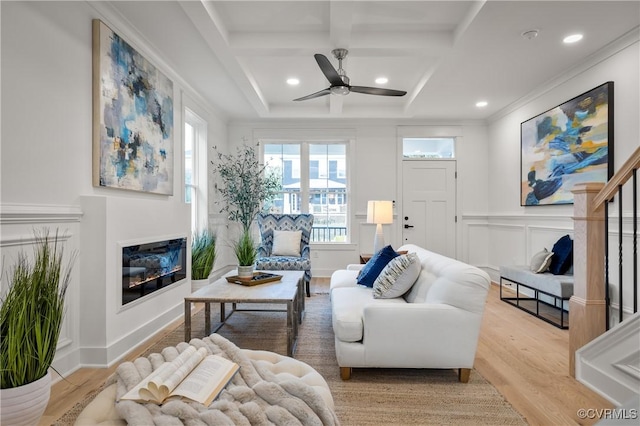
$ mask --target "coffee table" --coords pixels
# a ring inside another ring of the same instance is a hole
[[[185,320],[185,341],[191,341],[191,303],[204,303],[205,313],[205,334],[208,335],[219,330],[234,312],[248,311],[287,312],[287,355],[292,357],[297,343],[298,326],[302,321],[304,309],[304,271],[269,271],[267,272],[282,275],[282,280],[251,286],[246,286],[238,284],[230,283],[223,277],[184,298]],[[285,304],[287,309],[238,309],[236,303],[249,304]],[[215,329],[211,331],[211,303],[220,303],[220,323]],[[225,303],[232,303],[231,311],[225,316]],[[237,271],[231,271],[226,276],[236,275]]]

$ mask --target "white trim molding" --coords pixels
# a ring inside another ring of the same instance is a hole
[[[576,351],[575,357],[576,365],[576,379],[617,406],[620,406],[631,398],[640,396],[640,312],[632,316]]]
[[[56,205],[18,204],[8,203],[0,204],[0,225],[19,224],[50,223],[69,223],[80,222],[83,215],[82,211],[79,206]]]

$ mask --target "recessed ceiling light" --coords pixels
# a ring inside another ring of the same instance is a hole
[[[583,37],[583,35],[581,34],[574,34],[568,36],[563,39],[563,42],[567,44],[574,43],[580,41]]]
[[[486,107],[488,104],[488,102],[486,101],[480,101],[476,103],[476,107]]]
[[[536,38],[538,36],[539,32],[537,29],[532,29],[534,30],[529,30],[524,32],[521,34],[523,38],[525,38],[529,40]]]
[[[374,81],[378,84],[386,84],[388,82],[388,78],[384,77],[379,77]]]
[[[287,80],[287,84],[292,85],[298,85],[300,81],[296,78],[288,78]]]

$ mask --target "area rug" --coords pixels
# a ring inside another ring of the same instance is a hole
[[[341,381],[335,355],[329,295],[317,293],[306,299],[306,309],[304,319],[299,331],[299,338],[295,358],[305,362],[313,367],[325,378],[332,392],[337,416],[343,425],[527,425],[526,421],[502,396],[495,388],[473,369],[469,383],[458,383],[456,370],[400,369],[354,369],[351,380]],[[286,314],[279,312],[235,312],[218,332],[239,346],[244,348],[273,351],[286,356]],[[184,329],[180,325],[147,350],[145,354],[156,352],[167,346],[173,346],[184,339]],[[57,421],[55,425],[71,425],[82,410],[96,394],[92,393]],[[192,318],[192,337],[204,337],[204,313],[202,309]],[[212,306],[213,324],[219,321],[219,309]]]

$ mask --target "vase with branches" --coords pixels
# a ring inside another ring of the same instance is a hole
[[[228,220],[242,224],[243,232],[249,230],[253,221],[262,210],[265,204],[275,198],[282,187],[280,178],[273,169],[268,168],[266,164],[259,161],[256,149],[258,145],[249,145],[245,144],[237,148],[236,154],[226,154],[218,152],[218,162],[213,162],[215,171],[221,182],[216,182],[215,187],[221,198],[222,205],[221,212],[227,213]]]
[[[215,187],[221,198],[222,207],[220,211],[226,213],[229,221],[238,222],[242,227],[240,237],[232,245],[239,264],[239,275],[245,277],[252,276],[252,268],[257,256],[257,246],[251,233],[251,226],[255,218],[264,208],[265,204],[274,199],[282,187],[280,176],[272,169],[258,159],[257,144],[252,146],[245,144],[237,148],[235,155],[218,152],[218,162],[214,164],[216,173],[220,182],[216,182]]]

